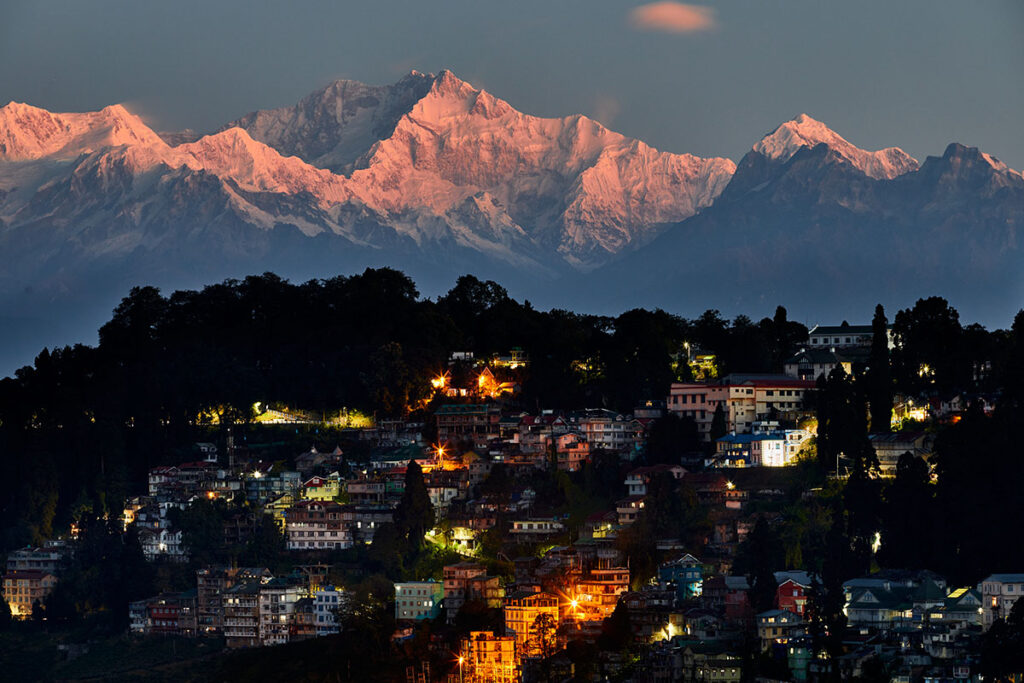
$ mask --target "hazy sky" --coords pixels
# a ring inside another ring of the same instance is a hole
[[[734,0],[688,5],[600,0],[434,0],[247,0],[241,3],[201,0],[0,0],[0,101],[17,100],[59,111],[87,110],[122,101],[157,128],[209,130],[250,110],[285,105],[341,76],[371,83],[391,83],[410,69],[436,72],[444,67],[529,113],[553,117],[581,112],[664,150],[738,158],[777,124],[803,111],[823,121],[856,145],[873,149],[897,144],[916,157],[940,154],[950,140],[982,148],[1017,169],[1024,169],[1024,1],[848,0]]]

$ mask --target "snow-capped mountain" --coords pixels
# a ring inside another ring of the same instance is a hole
[[[890,179],[918,169],[918,162],[900,149],[893,147],[871,152],[858,148],[820,122],[805,114],[801,114],[795,118],[782,124],[753,147],[753,151],[775,162],[785,162],[792,158],[799,150],[825,144],[841,157],[870,177],[877,179]]]
[[[726,184],[736,166],[726,158],[706,159],[657,151],[639,141],[626,138],[581,115],[545,120],[518,112],[506,102],[457,78],[448,70],[435,77],[414,72],[391,87],[373,87],[342,80],[306,98],[294,107],[253,113],[231,124],[248,130],[252,136],[285,154],[293,154],[316,166],[347,174],[353,199],[375,213],[381,221],[419,238],[416,227],[401,217],[412,211],[441,217],[483,191],[504,209],[497,224],[517,225],[542,248],[556,250],[569,264],[584,268],[600,264],[618,252],[649,240],[662,224],[679,221],[710,205]]]
[[[652,242],[576,282],[573,294],[597,311],[619,310],[637,300],[669,309],[680,306],[679,292],[692,292],[694,282],[715,283],[697,296],[696,306],[749,315],[769,314],[780,302],[808,321],[847,318],[858,310],[866,318],[877,302],[890,310],[911,306],[918,297],[942,295],[969,317],[1008,325],[1024,300],[1024,254],[1020,237],[1024,230],[1024,177],[990,155],[959,144],[950,144],[941,157],[928,157],[920,166],[898,149],[867,152],[856,148],[822,125],[802,116],[771,133],[742,158],[730,184],[710,208],[664,232]],[[628,292],[618,285],[627,277],[632,283]]]
[[[131,284],[188,287],[270,269],[297,280],[386,265],[403,269],[434,294],[466,272],[497,280],[541,305],[598,308],[647,305],[683,310],[679,295],[703,285],[701,307],[738,308],[805,301],[834,286],[836,299],[880,297],[877,287],[941,282],[972,292],[979,281],[1024,295],[1018,234],[1024,226],[1024,176],[977,149],[956,145],[920,164],[900,149],[862,150],[806,114],[784,123],[754,145],[741,161],[668,153],[616,133],[582,115],[546,119],[519,112],[508,103],[443,71],[436,76],[414,72],[388,87],[339,80],[290,107],[249,113],[210,135],[156,132],[119,104],[95,112],[62,114],[12,102],[0,110],[0,328],[12,316],[54,321],[92,331]],[[24,332],[25,352],[82,335],[82,331],[47,337]]]

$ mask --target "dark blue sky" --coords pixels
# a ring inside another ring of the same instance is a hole
[[[975,2],[932,0],[825,2],[818,0],[737,0],[706,3],[696,8],[662,7],[635,15],[640,3],[609,0],[520,0],[500,3],[483,0],[373,0],[365,3],[330,0],[248,0],[244,2],[125,0],[5,0],[0,11],[0,101],[18,100],[59,111],[95,109],[114,102],[126,103],[159,129],[193,128],[204,131],[254,109],[285,105],[340,76],[372,83],[391,83],[411,68],[436,72],[444,67],[535,115],[558,116],[579,112],[593,115],[615,129],[669,151],[739,158],[755,141],[782,121],[806,111],[863,148],[899,145],[918,158],[941,153],[950,140],[978,146],[1017,169],[1024,169],[1024,74],[1024,3],[1017,0]]]

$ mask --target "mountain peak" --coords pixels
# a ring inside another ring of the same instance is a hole
[[[785,163],[801,149],[814,147],[820,144],[825,144],[840,156],[870,177],[878,179],[890,179],[917,169],[919,163],[900,149],[893,147],[872,152],[856,147],[826,125],[805,113],[801,114],[782,124],[755,145],[753,151],[771,160]]]
[[[431,92],[440,95],[447,96],[466,97],[478,91],[465,81],[459,78],[451,71],[447,69],[442,69],[435,78],[431,87]]]
[[[99,111],[80,113],[54,113],[22,103],[11,102],[0,110],[0,158],[13,161],[33,160],[46,156],[69,159],[105,148],[125,145],[164,146],[163,141],[138,117],[119,104],[107,106]]]

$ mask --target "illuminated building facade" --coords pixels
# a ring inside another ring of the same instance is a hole
[[[559,621],[559,599],[554,595],[542,592],[534,593],[518,591],[506,597],[504,609],[505,626],[507,635],[514,635],[517,648],[520,653],[529,653],[534,636],[534,625],[538,617],[544,614],[548,614],[556,625]]]
[[[16,619],[25,619],[31,616],[33,604],[37,602],[42,605],[57,583],[58,579],[51,573],[39,570],[16,570],[5,573],[3,580],[3,592],[4,600],[8,603],[12,616]]]
[[[459,662],[463,682],[478,683],[513,683],[518,680],[518,660],[516,650],[516,638],[512,636],[497,636],[491,631],[471,631],[468,638],[463,640]]]
[[[430,580],[421,582],[409,582],[395,583],[395,620],[412,620],[435,619],[440,615],[444,591],[443,583]]]

